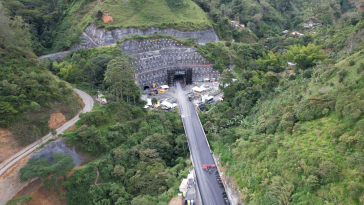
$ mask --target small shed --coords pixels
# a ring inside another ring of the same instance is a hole
[[[237,27],[239,25],[239,21],[231,21],[230,23],[232,27]]]
[[[107,104],[107,100],[104,96],[103,94],[98,94],[97,100],[102,104]]]
[[[188,179],[183,179],[180,186],[179,187],[179,191],[182,192],[187,192],[188,183]]]

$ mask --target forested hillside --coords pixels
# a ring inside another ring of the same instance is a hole
[[[31,41],[30,26],[21,17],[17,16],[10,18],[8,10],[0,3],[0,103],[0,127],[9,129],[15,138],[21,145],[25,145],[38,139],[51,131],[47,123],[51,114],[55,112],[61,112],[69,119],[76,115],[81,107],[81,103],[79,103],[71,87],[54,76],[44,66],[40,65],[38,60],[31,48]]]
[[[111,104],[93,112],[83,115],[79,123],[80,127],[75,131],[64,134],[67,141],[73,144],[81,146],[82,150],[95,155],[102,155],[101,159],[88,164],[86,168],[77,170],[66,182],[68,204],[95,204],[99,203],[120,204],[167,204],[170,199],[178,193],[178,188],[181,178],[186,177],[189,170],[185,168],[187,164],[184,158],[189,155],[188,147],[181,120],[177,112],[165,112],[161,110],[154,110],[147,113],[140,108],[123,104]],[[100,174],[95,186],[96,169]]]
[[[277,37],[274,46],[266,41],[248,45],[239,43],[221,42],[212,43],[197,47],[200,52],[214,63],[214,67],[223,71],[220,84],[225,96],[224,102],[211,107],[209,113],[200,113],[200,117],[214,153],[218,153],[227,175],[233,178],[236,188],[241,192],[240,199],[247,204],[362,204],[364,191],[363,175],[364,167],[363,139],[364,85],[364,52],[362,44],[354,42],[352,46],[335,41],[336,46],[329,50],[320,44],[321,35],[303,36],[284,35]],[[355,34],[360,34],[363,30],[363,19],[348,27]],[[336,30],[329,36],[346,42],[350,41],[350,35],[336,35],[342,31]],[[231,57],[234,61],[234,66],[229,69],[225,69],[227,63],[231,61]],[[332,31],[332,27],[323,26],[321,32],[324,28]],[[361,42],[363,38],[359,36],[357,41]]]
[[[189,165],[187,141],[178,112],[166,112],[156,109],[148,112],[141,108],[146,103],[140,100],[141,91],[134,82],[134,73],[131,64],[134,58],[120,51],[118,45],[113,46],[73,51],[62,59],[37,61],[36,55],[66,50],[78,41],[83,29],[92,23],[106,30],[122,27],[146,27],[173,28],[188,31],[213,27],[222,41],[197,46],[191,40],[183,42],[193,46],[222,73],[219,86],[224,93],[224,101],[213,106],[206,104],[210,111],[199,113],[207,137],[214,152],[218,154],[226,176],[233,178],[233,184],[240,193],[240,200],[247,204],[363,204],[364,188],[363,176],[364,168],[364,59],[364,14],[362,10],[363,1],[339,0],[335,1],[301,0],[284,1],[278,0],[185,0],[125,0],[121,1],[105,0],[56,0],[52,1],[36,0],[5,0],[0,6],[0,126],[8,128],[17,136],[28,136],[23,142],[29,142],[50,131],[46,123],[51,112],[58,110],[70,118],[81,107],[70,87],[54,75],[93,94],[100,90],[111,104],[103,106],[96,106],[92,112],[81,115],[76,129],[63,135],[69,145],[75,145],[84,153],[93,157],[92,161],[77,169],[67,177],[63,171],[59,185],[57,179],[46,180],[47,174],[60,175],[40,161],[29,162],[40,165],[40,173],[24,173],[23,180],[39,175],[50,188],[65,187],[68,204],[167,204],[170,198],[177,194],[180,181],[188,172]],[[110,22],[104,22],[102,14],[107,13]],[[231,26],[233,20],[241,22],[239,27]],[[134,36],[133,38],[152,38]]]
[[[326,204],[361,204],[363,199],[364,144],[363,131],[364,92],[363,60],[364,51],[360,51],[337,61],[337,64],[326,64],[316,65],[313,69],[303,68],[301,74],[295,74],[279,79],[279,75],[271,72],[248,70],[241,75],[232,73],[224,76],[227,81],[230,77],[241,78],[225,88],[225,102],[219,104],[208,113],[200,114],[201,120],[214,151],[219,153],[223,164],[227,170],[227,174],[233,177],[241,194],[242,200],[250,204]],[[228,150],[228,146],[232,147],[231,156]]]
[[[342,35],[348,35],[353,32],[350,28],[350,25],[354,25],[360,20],[360,15],[357,11],[362,8],[363,2],[359,1],[354,1],[358,3],[356,4],[352,1],[347,0],[329,1],[307,0],[309,1],[297,0],[288,1],[286,0],[270,0],[266,1],[246,0],[223,0],[219,1],[211,0],[194,0],[204,11],[208,13],[212,20],[216,23],[215,30],[221,39],[227,40],[234,39],[238,42],[247,42],[247,36],[250,40],[250,42],[254,42],[251,32],[258,38],[269,38],[279,36],[284,30],[289,29],[292,31],[297,30],[301,32],[313,30],[304,27],[304,23],[320,23],[330,30],[332,35],[338,32]],[[246,27],[244,29],[236,28],[230,26],[230,21],[238,21]],[[338,30],[346,28],[344,32]],[[326,31],[324,35],[329,34]]]
[[[149,28],[149,27],[170,28],[170,27],[181,30],[191,30],[211,28],[212,24],[207,15],[193,1],[189,0],[184,1],[180,0],[167,1],[163,0],[128,0],[122,1],[102,0],[56,0],[52,1],[38,0],[22,0],[18,1],[12,0],[4,0],[2,5],[10,11],[6,15],[12,18],[18,16],[22,17],[23,21],[29,26],[30,35],[28,40],[32,49],[37,56],[66,50],[72,45],[80,41],[79,38],[82,32],[89,24],[94,23],[100,28],[104,28],[107,30],[124,27]],[[108,13],[109,19],[113,19],[109,22],[105,22],[102,18],[103,13]]]

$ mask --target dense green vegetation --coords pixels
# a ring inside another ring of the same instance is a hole
[[[76,130],[63,135],[69,143],[80,146],[84,152],[102,157],[88,164],[85,168],[77,169],[66,182],[68,204],[97,204],[101,203],[114,204],[167,204],[170,199],[178,193],[178,188],[181,178],[187,176],[186,161],[181,157],[188,157],[187,139],[184,133],[181,120],[177,112],[165,112],[161,110],[152,110],[147,113],[140,108],[122,102],[119,104],[115,103],[104,106],[92,112],[81,115],[81,120],[76,124],[80,127]]]
[[[30,26],[19,17],[9,18],[7,9],[0,4],[0,103],[0,126],[10,130],[22,146],[38,139],[50,131],[47,123],[51,114],[55,112],[62,112],[68,120],[75,115],[81,107],[81,104],[77,101],[76,96],[72,90],[66,83],[59,80],[44,67],[40,65],[30,46],[31,33],[29,32]]]
[[[100,89],[105,94],[107,99],[118,101],[119,98],[125,98],[125,101],[134,103],[134,105],[140,103],[139,96],[140,98],[139,88],[132,79],[134,79],[134,72],[133,67],[129,64],[136,59],[126,53],[122,53],[118,47],[113,46],[111,47],[105,47],[81,50],[72,51],[65,57],[54,61],[48,58],[42,59],[41,62],[54,74],[84,90],[88,91],[92,94],[96,94],[96,90]]]
[[[60,184],[61,180],[64,180],[70,170],[74,167],[73,160],[69,155],[65,154],[53,154],[52,157],[54,163],[51,166],[49,163],[50,160],[45,158],[34,158],[30,159],[24,167],[20,169],[21,177],[20,176],[21,181],[26,181],[34,178],[39,177],[45,185],[55,187],[53,188],[58,189]],[[60,177],[62,177],[60,181]]]
[[[253,42],[257,39],[251,38],[252,35],[261,38],[280,36],[284,30],[288,29],[292,30],[297,29],[302,32],[304,29],[303,23],[322,23],[324,30],[334,30],[340,32],[341,29],[349,25],[354,25],[359,21],[360,17],[354,4],[347,0],[341,0],[328,2],[324,2],[316,0],[305,1],[301,0],[286,1],[278,0],[265,1],[243,0],[222,0],[218,1],[212,0],[194,0],[213,20],[216,24],[215,29],[221,39],[226,40],[234,39],[238,42],[245,42],[247,37]],[[245,25],[245,29],[240,29],[230,26],[230,21],[240,21],[240,23]]]
[[[146,103],[140,100],[140,91],[133,81],[133,71],[130,63],[135,59],[114,46],[73,51],[64,58],[55,60],[43,59],[40,66],[33,52],[38,55],[67,49],[78,41],[83,29],[91,23],[108,30],[118,27],[132,27],[143,28],[154,27],[187,30],[205,29],[213,27],[222,41],[199,45],[195,45],[192,39],[178,41],[190,46],[196,46],[197,50],[222,72],[221,85],[225,98],[223,102],[211,107],[209,113],[200,113],[201,121],[213,151],[219,154],[222,164],[240,191],[242,200],[248,204],[362,204],[364,193],[363,173],[364,169],[364,116],[364,60],[364,16],[351,1],[343,0],[324,2],[316,0],[271,1],[237,0],[148,0],[98,1],[92,0],[18,1],[6,0],[0,7],[0,126],[7,127],[24,142],[30,142],[48,132],[47,120],[51,112],[58,109],[69,118],[75,114],[80,106],[68,85],[54,77],[51,73],[93,94],[100,89],[108,100],[116,102],[103,106],[96,106],[92,112],[81,115],[76,129],[63,135],[69,144],[78,146],[83,152],[96,158],[83,168],[75,170],[71,177],[57,184],[57,177],[64,176],[69,168],[69,159],[49,167],[44,159],[31,160],[21,172],[23,181],[38,175],[43,179],[51,172],[54,176],[48,183],[55,187],[64,186],[69,204],[167,204],[170,198],[177,194],[180,179],[188,173],[188,147],[182,124],[177,112],[166,112],[159,110],[145,111],[141,107]],[[161,35],[140,37],[136,35],[126,39],[154,39],[168,36]],[[113,18],[113,22],[103,23],[101,16],[105,11]],[[229,24],[234,19],[246,27],[233,27]],[[318,27],[304,28],[311,23],[320,23]],[[305,35],[293,35],[291,31],[299,31]],[[32,198],[20,198],[24,203]],[[281,32],[287,29],[291,30],[286,35]],[[29,166],[37,168],[36,174]],[[235,65],[227,68],[229,62]]]
[[[60,22],[68,15],[68,9],[72,7],[75,1],[61,0],[48,1],[44,0],[22,0],[18,1],[12,0],[0,1],[3,2],[3,6],[9,10],[9,12],[5,14],[14,19],[21,17],[28,26],[30,34],[27,40],[31,42],[31,48],[36,55],[41,55],[48,52],[54,48],[65,49],[67,44],[77,42],[81,33],[80,30],[77,35],[61,35],[66,30],[68,26],[60,25]],[[56,39],[57,35],[62,36],[62,39]]]
[[[364,183],[363,185],[364,157],[363,148],[364,144],[363,131],[363,99],[364,77],[362,72],[364,51],[360,51],[344,56],[340,59],[325,59],[318,47],[308,44],[307,48],[296,45],[287,48],[287,53],[271,53],[255,60],[260,65],[254,69],[247,67],[240,72],[225,70],[220,82],[231,84],[224,88],[225,98],[224,102],[218,104],[208,113],[200,113],[200,117],[208,138],[215,153],[219,153],[223,164],[227,169],[227,174],[233,177],[242,194],[243,201],[250,204],[324,204],[328,202],[334,204],[361,204],[363,200]],[[285,58],[289,58],[298,63],[292,76],[285,72],[264,69],[273,66],[285,67]],[[314,64],[301,63],[316,59]],[[232,146],[232,152],[230,158],[228,146]],[[239,79],[233,83],[232,78]]]

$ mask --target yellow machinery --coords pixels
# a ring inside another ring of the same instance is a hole
[[[152,87],[153,88],[155,88],[155,84],[153,82]]]
[[[163,89],[159,89],[157,90],[158,94],[166,93],[165,92],[165,90]]]

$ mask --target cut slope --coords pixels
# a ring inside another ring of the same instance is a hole
[[[63,20],[59,27],[60,29],[52,49],[54,51],[63,51],[67,49],[72,45],[80,41],[78,37],[81,35],[82,31],[86,29],[89,25],[94,23],[98,28],[102,28],[107,31],[116,28],[126,28],[124,27],[143,29],[154,27],[161,29],[171,28],[182,31],[204,30],[212,27],[212,24],[207,15],[192,0],[187,0],[189,6],[183,6],[179,8],[171,10],[163,0],[130,1],[127,5],[122,1],[105,0],[98,5],[96,1],[88,2],[86,0],[82,0],[73,3],[67,11],[67,15]],[[102,13],[106,13],[113,18],[113,22],[105,23],[101,17],[97,17],[99,9]],[[140,3],[138,7],[136,1]]]

